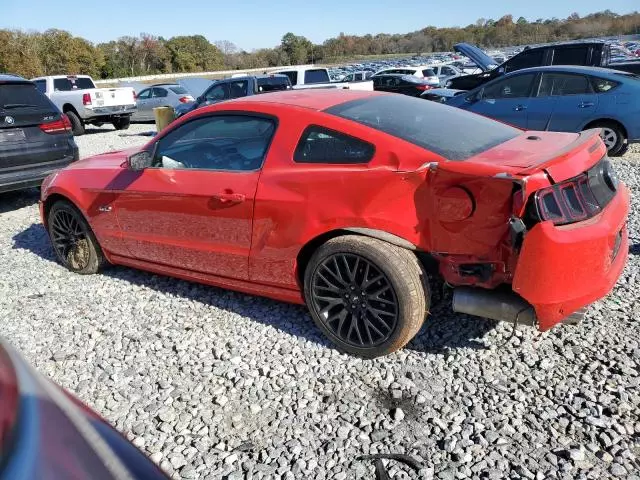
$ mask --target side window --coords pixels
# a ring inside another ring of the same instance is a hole
[[[42,93],[46,93],[46,80],[36,80],[34,82],[38,90]]]
[[[572,47],[568,48],[566,47],[554,49],[552,65],[587,65],[587,56],[589,51],[588,47],[583,46],[581,47]]]
[[[150,98],[151,96],[152,89],[144,89],[146,90],[142,90],[137,96],[138,99],[142,99],[145,100]]]
[[[544,74],[541,83],[537,97],[589,94],[593,93],[592,87],[588,77],[575,74],[552,73],[550,74]]]
[[[286,75],[289,78],[292,85],[297,85],[297,71],[287,71],[283,72],[278,72],[278,74]]]
[[[506,73],[530,67],[541,66],[543,61],[544,49],[536,49],[534,50],[524,51],[510,59],[505,65],[505,71]]]
[[[596,93],[604,93],[609,91],[619,85],[619,83],[614,81],[597,77],[591,77],[591,82],[594,89]]]
[[[374,145],[364,141],[332,130],[317,126],[310,126],[304,132],[298,144],[294,153],[294,161],[298,163],[346,164],[364,164],[369,162],[372,158],[375,152]]]
[[[56,91],[70,91],[74,88],[73,87],[71,83],[68,79],[64,78],[58,78],[53,80],[53,84],[55,92]]]
[[[166,89],[157,87],[152,88],[152,96],[155,98],[163,98],[168,96],[168,93]]]
[[[326,70],[324,69],[316,69],[312,70],[307,70],[304,74],[304,78],[305,84],[322,83],[329,83],[330,79]]]
[[[229,97],[229,90],[227,82],[222,84],[216,85],[211,88],[206,92],[204,97],[206,101],[218,101],[230,98]]]
[[[248,81],[246,80],[241,81],[231,82],[229,85],[229,98],[236,98],[243,97],[247,96],[248,92]]]
[[[445,66],[443,66],[441,70],[441,75],[454,75],[455,73],[453,69],[449,67]]]
[[[253,171],[261,168],[276,127],[276,122],[268,118],[245,115],[217,115],[197,118],[176,128],[158,141],[153,166],[157,168],[238,171]]]
[[[508,78],[502,79],[486,87],[483,92],[482,99],[503,99],[527,97],[530,95],[531,89],[536,74],[524,74],[522,75],[516,75]]]

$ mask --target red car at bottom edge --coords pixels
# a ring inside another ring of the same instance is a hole
[[[386,354],[404,346],[421,328],[430,307],[430,279],[440,279],[453,289],[454,311],[548,329],[561,322],[572,322],[583,315],[586,306],[611,291],[624,266],[628,252],[627,220],[629,191],[617,178],[596,129],[578,134],[524,131],[458,109],[402,95],[336,90],[312,90],[274,93],[234,100],[197,110],[174,122],[143,147],[94,156],[77,162],[47,178],[42,185],[40,212],[59,261],[71,271],[84,274],[96,273],[108,262],[290,302],[306,303],[317,326],[344,351],[370,358]]]

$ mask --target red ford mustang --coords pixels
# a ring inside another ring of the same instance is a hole
[[[170,125],[143,148],[100,155],[79,161],[47,178],[42,187],[41,214],[59,261],[73,272],[93,274],[108,262],[297,303],[306,303],[317,326],[343,350],[369,358],[389,353],[405,345],[420,329],[430,305],[429,279],[439,277],[453,288],[453,310],[537,327],[542,330],[584,314],[584,307],[611,291],[624,266],[628,251],[626,224],[629,195],[606,157],[606,149],[595,130],[577,134],[524,131],[454,108],[401,95],[335,90],[274,93],[239,99],[197,110]]]

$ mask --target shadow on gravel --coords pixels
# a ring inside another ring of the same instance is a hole
[[[253,296],[145,272],[125,267],[112,266],[103,271],[102,275],[122,281],[152,289],[160,293],[180,297],[229,311],[266,325],[271,326],[291,335],[305,339],[329,348],[335,348],[323,335],[315,325],[304,307]],[[450,309],[450,300],[446,297],[432,308],[431,314],[418,334],[405,348],[426,353],[444,353],[449,350],[461,348],[482,349],[489,347],[481,341],[482,337],[495,328],[499,323],[454,313]],[[55,256],[43,225],[38,223],[30,226],[13,237],[14,249],[25,249],[48,261],[56,262]]]
[[[39,190],[34,188],[32,189],[12,192],[0,193],[0,214],[36,204],[39,199]]]

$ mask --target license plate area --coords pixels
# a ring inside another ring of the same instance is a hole
[[[25,135],[24,130],[19,128],[14,128],[16,129],[0,130],[0,144],[5,143],[15,143],[23,141],[26,139]]]

